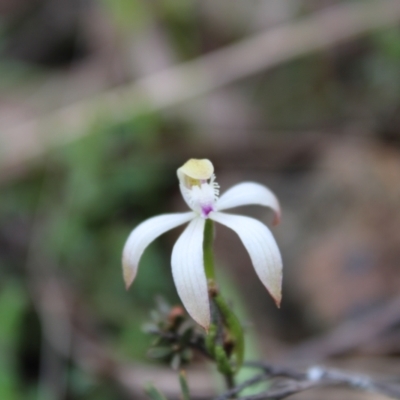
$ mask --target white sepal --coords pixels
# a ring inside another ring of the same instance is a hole
[[[276,197],[272,191],[263,185],[252,182],[243,182],[232,187],[221,196],[218,201],[216,206],[218,211],[224,210],[240,206],[249,205],[260,205],[270,207],[275,213],[274,224],[279,223],[281,212],[279,203]]]
[[[185,223],[194,218],[195,214],[192,212],[185,212],[187,213],[165,214],[150,218],[139,225],[131,232],[124,246],[122,260],[124,280],[127,288],[131,285],[136,276],[139,261],[146,247],[159,236],[167,231]]]
[[[198,217],[192,220],[178,239],[173,249],[171,262],[172,268],[172,272],[177,291],[183,304],[190,315],[193,319],[207,330],[210,323],[210,309],[208,293],[207,281],[204,269],[203,254],[203,247],[204,227],[205,219]]]
[[[243,216],[215,212],[210,214],[211,219],[228,227],[236,232],[240,238],[248,252],[255,270],[258,276],[273,298],[278,306],[280,305],[281,297],[282,269],[282,262],[280,253],[274,238],[269,230],[264,224],[252,218]]]

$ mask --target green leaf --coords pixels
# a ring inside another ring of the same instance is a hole
[[[145,390],[146,394],[153,400],[167,400],[167,398],[153,385],[148,385]]]
[[[150,349],[148,352],[148,357],[153,358],[163,358],[168,356],[172,353],[172,349],[169,347],[157,347]]]
[[[215,348],[214,352],[218,370],[223,374],[228,376],[232,375],[234,371],[233,372],[232,367],[229,361],[229,359],[222,345],[216,345]]]

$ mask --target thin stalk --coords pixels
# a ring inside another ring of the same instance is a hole
[[[241,364],[243,356],[243,336],[240,325],[236,317],[229,308],[221,296],[216,286],[215,279],[214,254],[213,251],[214,229],[214,225],[212,220],[208,219],[205,222],[204,232],[203,251],[205,273],[207,278],[211,304],[213,324],[215,328],[214,334],[209,338],[211,342],[208,349],[217,364],[219,370],[224,377],[227,388],[229,390],[233,389],[235,385],[234,374]],[[234,339],[237,347],[234,351],[236,354],[236,367],[232,366],[225,348],[224,343],[225,329],[227,329]]]
[[[214,225],[212,220],[206,218],[204,230],[203,252],[205,273],[208,281],[209,285],[214,283],[215,281],[214,254],[213,251],[214,229]]]
[[[190,393],[186,377],[186,375],[185,371],[181,370],[179,375],[180,387],[181,385],[182,400],[190,400]]]
[[[244,355],[244,336],[243,329],[241,325],[239,320],[236,315],[219,292],[214,296],[213,300],[219,311],[223,319],[223,322],[230,335],[234,341],[234,347],[233,351],[236,356],[235,363],[232,367],[234,372],[238,372],[242,366]]]
[[[225,376],[224,374],[225,383],[228,391],[233,391],[233,390],[235,387],[235,382],[234,375],[232,374],[226,374]],[[236,393],[232,393],[230,397],[231,398],[236,398],[237,396],[237,394]]]

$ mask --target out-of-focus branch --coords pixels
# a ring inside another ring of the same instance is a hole
[[[344,386],[355,389],[378,393],[393,399],[400,399],[400,386],[384,382],[379,382],[365,375],[355,374],[340,370],[321,367],[322,366],[313,366],[304,371],[300,371],[290,368],[274,366],[268,363],[260,362],[252,362],[246,364],[249,366],[262,369],[264,374],[257,375],[231,390],[216,398],[216,400],[225,400],[258,382],[268,379],[272,380],[272,387],[268,390],[255,395],[240,397],[240,400],[254,400],[281,399],[305,390],[318,387],[337,386]],[[285,378],[284,380],[280,379],[279,384],[274,387],[274,381],[279,378]]]
[[[233,388],[227,391],[221,395],[216,398],[215,400],[226,400],[234,397],[243,390],[256,384],[260,382],[264,381],[268,378],[266,374],[265,373],[261,373],[237,385]]]
[[[396,0],[381,0],[342,4],[322,11],[301,20],[260,34],[219,50],[195,60],[170,68],[139,80],[130,85],[115,89],[87,100],[81,101],[59,110],[49,115],[13,126],[0,127],[0,180],[22,171],[24,163],[37,159],[50,149],[83,136],[89,132],[89,126],[97,116],[105,112],[113,116],[116,120],[123,120],[145,110],[159,111],[205,94],[213,90],[305,54],[344,42],[378,28],[391,25],[400,21],[400,2]]]

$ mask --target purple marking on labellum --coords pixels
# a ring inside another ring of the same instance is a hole
[[[202,216],[206,218],[207,218],[210,213],[210,212],[214,211],[212,205],[205,205],[207,206],[202,206]]]

